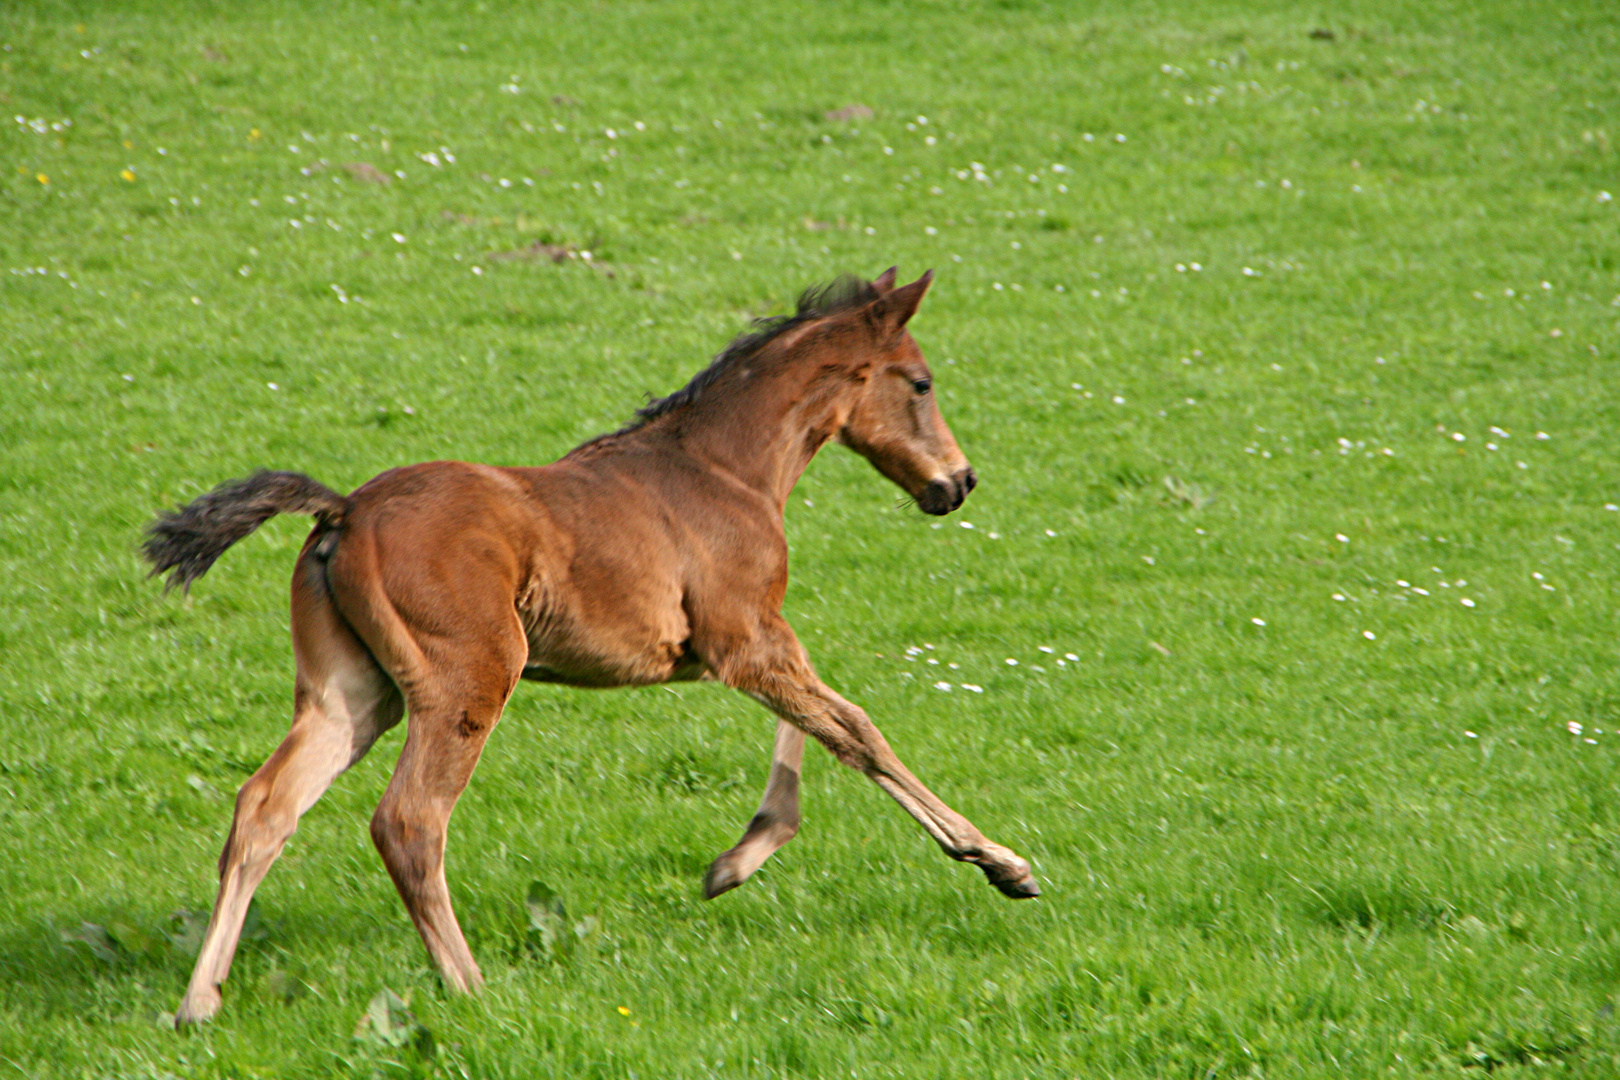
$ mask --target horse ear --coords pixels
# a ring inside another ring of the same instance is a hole
[[[873,286],[880,296],[889,294],[894,288],[897,276],[897,267],[892,265],[871,282]]]
[[[897,331],[905,326],[916,311],[931,284],[933,275],[931,268],[916,281],[888,292],[872,304],[871,313],[874,320],[886,326],[892,331]]]

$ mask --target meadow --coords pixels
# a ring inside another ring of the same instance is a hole
[[[1085,2],[350,4],[41,3],[0,10],[0,1076],[41,1077],[1600,1077],[1620,1074],[1620,452],[1620,25],[1611,4]],[[741,889],[704,903],[702,870],[741,833],[764,785],[773,719],[752,701],[712,685],[601,692],[520,686],[451,824],[451,893],[489,984],[478,997],[447,998],[366,834],[402,736],[392,732],[311,811],[267,880],[214,1023],[172,1030],[237,788],[283,736],[292,706],[286,579],[308,522],[276,518],[182,597],[147,579],[136,548],[154,514],[259,467],[297,469],[343,491],[394,465],[436,458],[544,464],[682,383],[752,319],[786,310],[805,285],[891,266],[938,278],[912,329],[932,364],[942,409],[982,480],[960,513],[927,519],[852,453],[825,450],[788,505],[794,574],[785,609],[827,682],[866,708],[910,766],[946,800],[1036,865],[1042,898],[1013,905],[938,850],[877,788],[811,747],[800,836]]]

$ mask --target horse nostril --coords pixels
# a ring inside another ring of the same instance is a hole
[[[955,484],[948,486],[944,481],[936,480],[929,483],[917,497],[917,505],[926,513],[937,516],[947,514],[960,505],[961,499]]]
[[[974,490],[977,485],[977,478],[975,470],[971,467],[967,467],[961,476],[960,480],[962,487],[964,496]]]

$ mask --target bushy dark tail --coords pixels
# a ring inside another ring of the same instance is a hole
[[[165,592],[178,586],[184,590],[207,571],[224,551],[278,513],[311,514],[327,527],[340,523],[349,506],[349,500],[303,474],[285,471],[260,471],[249,477],[225,483],[174,512],[165,512],[148,527],[143,553],[153,566],[152,577],[169,571]]]

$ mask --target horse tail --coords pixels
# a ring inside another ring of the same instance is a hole
[[[338,527],[350,506],[350,500],[307,476],[295,472],[263,470],[243,479],[227,482],[177,510],[164,512],[148,527],[142,553],[153,566],[150,577],[169,572],[165,592],[178,586],[184,591],[213,565],[228,547],[250,534],[268,519],[283,512],[313,515],[323,527]]]

